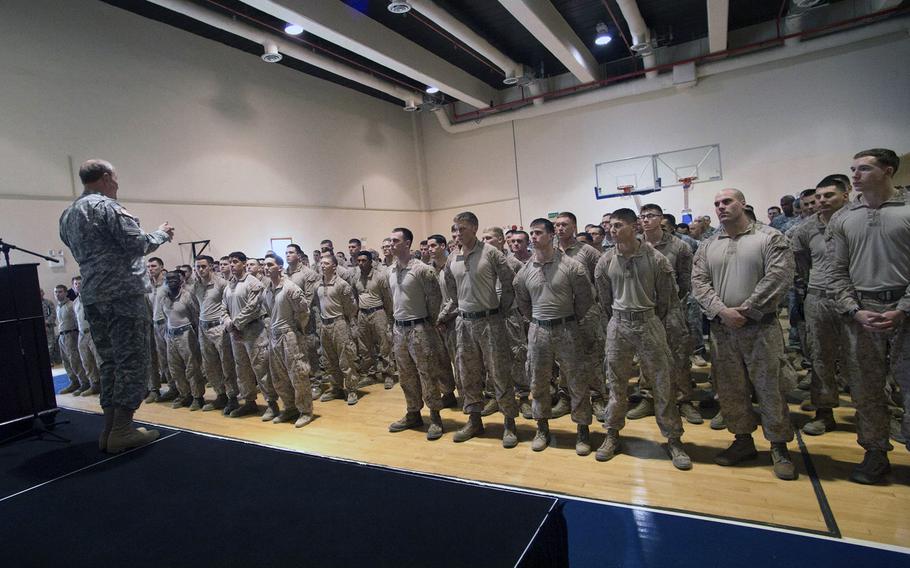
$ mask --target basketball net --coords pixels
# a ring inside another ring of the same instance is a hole
[[[619,185],[621,186],[617,186],[617,190],[622,193],[626,195],[629,195],[634,188],[634,185]]]
[[[693,182],[698,179],[696,175],[691,177],[686,177],[678,179],[682,184],[683,190],[687,190],[691,189]]]

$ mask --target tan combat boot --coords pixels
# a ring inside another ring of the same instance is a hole
[[[109,453],[119,453],[125,450],[142,446],[151,442],[159,437],[159,432],[155,430],[144,431],[133,428],[133,420],[134,410],[121,407],[117,407],[113,409],[113,419],[110,433],[108,437],[106,451]]]
[[[464,442],[476,436],[479,436],[484,433],[484,427],[481,418],[480,412],[471,412],[467,423],[453,435],[453,441],[457,443]]]

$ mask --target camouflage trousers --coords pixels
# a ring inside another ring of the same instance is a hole
[[[654,314],[635,314],[633,319],[626,319],[625,315],[614,312],[607,327],[605,367],[609,388],[609,395],[606,407],[604,428],[620,430],[625,426],[625,417],[628,407],[628,395],[629,381],[633,374],[633,356],[638,355],[640,368],[655,380],[652,389],[656,421],[662,435],[667,438],[676,438],[682,436],[683,428],[675,401],[673,385],[670,370],[671,358],[663,322]]]
[[[858,323],[850,318],[846,327],[849,349],[846,359],[858,364],[847,372],[850,383],[850,394],[856,405],[856,420],[858,444],[867,450],[887,450],[889,443],[889,414],[885,389],[886,376],[892,374],[902,392],[903,402],[902,435],[910,436],[910,347],[910,324],[906,320],[895,330],[883,333],[864,330]],[[862,300],[862,309],[882,313],[896,309],[896,303],[885,303],[869,300]]]
[[[703,315],[700,306],[690,293],[686,298],[685,302],[686,316],[686,321],[693,346],[693,352],[699,352],[704,351],[705,346],[704,339],[704,335],[702,323],[703,319]]]
[[[49,356],[52,364],[62,363],[62,360],[60,356],[56,330],[56,326],[52,324],[45,326]]]
[[[100,372],[101,388],[100,403],[102,408],[117,406],[134,410],[138,408],[147,393],[147,383],[150,360],[150,319],[147,312],[145,295],[141,294],[108,301],[85,305],[85,314],[90,325],[100,360]]]
[[[255,401],[257,396],[257,384],[267,402],[274,402],[278,396],[271,383],[269,368],[268,343],[267,332],[262,319],[247,324],[243,330],[231,335],[231,345],[235,364],[239,394],[240,398],[249,401]]]
[[[305,332],[302,338],[302,348],[304,356],[310,370],[311,382],[312,386],[320,386],[322,382],[322,364],[319,353],[320,349],[318,334],[314,333]]]
[[[88,387],[90,382],[81,363],[81,359],[78,348],[78,332],[74,330],[66,333],[60,333],[58,337],[58,344],[64,368],[71,381],[82,385]]]
[[[512,358],[512,374],[515,385],[516,394],[521,398],[527,397],[531,393],[529,376],[527,371],[528,349],[528,335],[529,329],[525,320],[516,307],[511,310],[505,320],[505,324],[508,335]]]
[[[218,324],[208,328],[200,321],[199,334],[199,345],[206,377],[217,395],[225,394],[230,397],[236,397],[239,391],[235,364],[229,335],[225,332],[223,324]]]
[[[348,324],[344,318],[340,317],[329,323],[323,320],[320,330],[320,339],[325,360],[325,371],[331,378],[333,388],[345,390],[349,393],[357,391],[358,381],[354,367],[356,355],[356,347]]]
[[[437,360],[435,366],[443,371],[439,375],[445,379],[440,384],[440,389],[444,392],[454,392],[454,389],[446,391],[446,387],[453,386],[457,389],[459,393],[463,393],[463,387],[456,361],[457,348],[456,333],[453,321],[452,324],[446,326],[445,332],[440,334],[444,348],[435,353]]]
[[[167,357],[170,375],[181,397],[191,396],[195,398],[202,398],[205,393],[205,382],[201,373],[201,358],[197,334],[195,329],[191,328],[177,335],[173,334],[171,330],[167,330],[166,335],[167,348],[168,352]]]
[[[812,367],[810,374],[810,392],[812,404],[818,408],[830,409],[839,406],[839,392],[837,378],[837,364],[839,359],[842,373],[846,373],[851,367],[855,368],[855,358],[848,362],[845,356],[849,351],[845,318],[838,312],[835,300],[810,293],[804,300],[807,336],[807,356],[811,357]]]
[[[294,408],[302,414],[312,415],[313,409],[313,404],[310,381],[310,369],[304,354],[304,339],[303,335],[290,329],[279,332],[270,332],[270,339],[269,360],[274,387],[284,405],[285,409]]]
[[[691,401],[692,395],[692,385],[690,374],[692,362],[690,358],[693,352],[693,346],[682,305],[675,308],[671,307],[664,322],[668,346],[670,350],[670,374],[672,378],[674,395],[677,402]],[[638,386],[641,396],[649,399],[653,398],[652,391],[653,379],[642,366]]]
[[[571,418],[574,423],[588,425],[592,424],[592,407],[590,395],[589,375],[584,374],[584,356],[577,323],[573,321],[555,325],[551,327],[532,322],[528,331],[527,358],[527,372],[530,378],[530,386],[533,418],[537,420],[552,418],[552,399],[550,388],[553,376],[554,363],[558,363],[561,374],[565,379],[570,398]]]
[[[757,426],[752,404],[753,390],[758,402],[762,428],[765,438],[772,443],[790,442],[793,438],[786,396],[787,386],[782,379],[783,335],[779,324],[776,319],[767,323],[750,323],[739,329],[730,328],[715,320],[711,324],[713,370],[715,386],[723,415],[729,431],[734,434],[751,434]]]
[[[155,344],[159,375],[154,384],[154,389],[160,389],[162,383],[167,382],[170,384],[170,372],[167,357],[166,328],[166,319],[159,322],[154,322],[153,329],[154,334],[153,336]]]
[[[603,362],[603,356],[605,345],[605,330],[603,326],[604,320],[602,310],[599,304],[595,302],[578,325],[580,339],[582,343],[580,353],[584,359],[581,372],[585,373],[589,386],[591,399],[606,400],[607,380]],[[559,389],[564,392],[568,390],[567,382],[560,371],[559,382]]]
[[[389,332],[389,322],[386,312],[381,309],[368,314],[360,311],[358,315],[358,328],[357,337],[360,356],[360,367],[362,375],[371,374],[379,376],[386,374],[391,374],[391,364],[392,350]]]
[[[511,374],[510,352],[504,323],[501,315],[496,314],[485,318],[468,320],[459,314],[455,321],[456,339],[456,364],[463,383],[464,411],[468,413],[481,411],[483,403],[483,379],[487,374],[492,379],[495,397],[504,416],[516,417],[518,412],[513,381]]]
[[[436,354],[444,351],[438,334],[434,328],[427,323],[421,323],[410,327],[395,325],[393,329],[393,352],[398,365],[400,384],[405,397],[407,412],[419,412],[425,404],[430,410],[439,411],[442,407],[439,384],[434,369],[438,360]]]
[[[78,334],[78,348],[81,364],[87,379],[91,385],[100,387],[100,382],[99,359],[96,347],[92,339],[91,331]]]

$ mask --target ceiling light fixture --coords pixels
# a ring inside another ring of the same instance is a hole
[[[438,88],[434,86],[428,86],[425,90],[426,93],[430,94],[434,94],[439,92]]]
[[[285,32],[289,35],[297,35],[301,34],[304,30],[302,26],[295,24],[287,24],[285,28]]]
[[[407,0],[392,0],[387,7],[388,11],[389,11],[395,14],[403,14],[409,12],[412,8],[412,7]]]
[[[600,21],[596,26],[596,34],[595,38],[594,43],[599,46],[603,46],[609,44],[612,40],[612,36],[607,25]]]

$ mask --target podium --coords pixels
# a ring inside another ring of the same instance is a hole
[[[21,421],[33,420],[37,415],[43,421],[52,420],[57,409],[45,328],[36,263],[0,267],[0,427]]]

